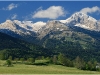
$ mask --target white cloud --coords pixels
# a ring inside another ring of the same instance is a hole
[[[12,4],[8,5],[5,9],[3,6],[2,10],[11,10],[18,7],[18,4],[10,3]]]
[[[16,19],[17,18],[17,14],[13,14],[11,18],[12,19]]]
[[[79,11],[86,14],[91,13],[89,14],[96,12],[100,12],[100,8],[96,6],[95,6],[91,8],[88,8],[90,7],[84,8],[81,10]]]
[[[46,9],[47,10],[42,10],[42,7],[41,9],[37,9],[39,10],[37,11],[33,14],[32,18],[44,18],[55,19],[61,16],[65,16],[63,15],[67,14],[64,10],[64,8],[60,6],[52,6]]]

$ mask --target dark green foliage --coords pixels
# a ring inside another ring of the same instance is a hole
[[[95,62],[88,61],[87,64],[86,70],[90,70],[93,71],[94,70],[95,71],[96,70],[96,66],[97,62],[93,63]]]
[[[16,61],[16,64],[19,60],[19,58],[18,58],[13,59]]]
[[[8,67],[12,66],[12,63],[10,59],[8,59],[7,61],[6,59],[6,64]]]
[[[20,58],[20,60],[23,64],[25,60],[24,58]]]
[[[1,52],[0,50],[0,58],[1,60],[5,60],[9,57],[8,56],[6,52],[6,50],[2,50]]]
[[[9,56],[9,59],[12,60],[12,56]]]
[[[28,58],[27,62],[28,60],[28,63],[34,63],[35,61],[35,59],[33,58]]]
[[[47,66],[47,63],[34,63],[34,65],[39,66]]]
[[[62,65],[69,67],[73,67],[74,66],[72,61],[65,56],[65,55],[60,53],[58,56],[58,62]]]
[[[64,62],[62,63],[66,66],[69,67],[73,67],[73,65],[74,67],[73,62],[66,58]]]
[[[84,60],[83,60],[79,58],[81,57],[77,56],[74,62],[74,66],[79,69],[83,69],[85,65],[85,64]]]
[[[90,62],[86,62],[81,69],[84,70],[96,71],[96,64],[89,61]],[[83,64],[83,63],[82,62],[82,64]]]
[[[65,59],[63,58],[65,58],[64,54],[60,53],[58,56],[58,60],[60,64],[63,64],[63,62]]]
[[[87,62],[83,60],[78,56],[77,56],[74,62],[74,66],[79,69],[84,70],[97,71],[100,69],[100,68],[99,64],[98,66],[96,61],[89,61]]]
[[[57,64],[57,55],[54,55],[52,61],[53,59],[53,63],[56,64]]]

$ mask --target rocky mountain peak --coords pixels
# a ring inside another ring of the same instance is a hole
[[[96,22],[97,20],[90,16],[86,14],[79,12],[77,12],[73,14],[70,18],[75,20],[78,21],[80,19],[84,19],[85,20],[86,19]]]
[[[97,20],[90,16],[86,14],[79,12],[77,12],[72,15],[72,16],[65,20],[60,20],[60,22],[64,23],[69,26],[75,26],[80,27],[84,29],[92,30],[96,31],[100,31],[100,25]]]

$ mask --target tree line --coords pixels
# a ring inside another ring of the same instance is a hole
[[[95,60],[85,61],[81,58],[78,56],[74,59],[72,60],[64,55],[63,53],[59,53],[58,55],[54,55],[51,57],[47,57],[41,56],[36,58],[32,58],[30,57],[26,59],[24,58],[17,58],[11,59],[14,57],[10,56],[9,57],[6,61],[6,65],[9,67],[10,66],[12,66],[12,61],[16,61],[14,62],[17,63],[19,61],[24,64],[29,65],[33,65],[46,64],[44,65],[49,64],[60,65],[68,67],[76,67],[77,69],[84,70],[96,71],[100,71],[100,67],[99,63]],[[45,60],[43,59],[48,60],[48,63],[40,63],[36,64],[35,61],[36,59]]]
[[[99,71],[100,70],[100,66],[98,62],[95,60],[85,61],[81,58],[78,56],[73,60],[70,59],[65,56],[64,54],[60,53],[58,56],[56,55],[53,56],[52,62],[55,64],[57,64],[69,67],[76,67],[77,69],[84,70],[97,71]]]

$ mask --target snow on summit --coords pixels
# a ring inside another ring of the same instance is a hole
[[[77,12],[72,15],[72,16],[65,20],[58,20],[61,22],[66,24],[67,25],[71,26],[75,26],[79,27],[90,30],[100,31],[100,25],[96,19],[86,14],[79,12]]]
[[[10,20],[6,20],[5,22],[0,24],[0,29],[9,29],[10,30],[15,29],[14,26],[14,25],[17,26],[21,27],[23,30],[23,28],[27,30],[37,32],[42,26],[46,25],[46,23],[41,21],[34,23],[31,21],[22,21],[16,20],[12,21]],[[12,25],[13,25],[13,26],[12,27]]]

